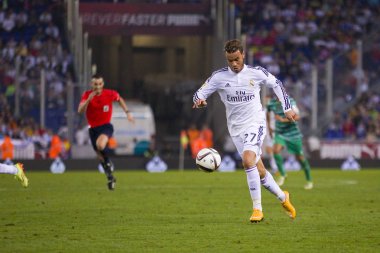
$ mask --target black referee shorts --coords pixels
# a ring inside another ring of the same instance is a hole
[[[98,137],[102,134],[104,134],[108,136],[109,138],[112,137],[114,130],[114,129],[112,124],[108,123],[109,124],[106,124],[92,128],[89,128],[89,133],[92,145],[94,150],[97,151],[96,142]]]

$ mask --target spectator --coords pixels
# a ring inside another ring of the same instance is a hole
[[[199,131],[194,123],[192,123],[187,131],[187,133],[189,140],[189,145],[191,146],[194,140],[198,138],[200,134],[200,131]]]
[[[57,135],[53,135],[51,140],[49,152],[49,158],[51,159],[55,159],[59,157],[62,151],[62,142],[59,136]]]
[[[3,142],[1,145],[2,160],[13,160],[14,154],[14,146],[10,137],[11,136],[6,135],[4,138]]]
[[[344,135],[345,138],[348,139],[354,139],[355,137],[356,129],[354,125],[350,116],[348,116],[344,122],[342,128]]]
[[[213,132],[209,127],[207,124],[204,124],[200,132],[201,139],[202,137],[206,143],[206,147],[212,148],[214,144],[213,143]]]
[[[197,136],[199,137],[197,138],[191,142],[190,147],[191,145],[191,149],[192,157],[195,159],[197,155],[200,150],[207,147],[207,143],[205,139],[201,136]]]

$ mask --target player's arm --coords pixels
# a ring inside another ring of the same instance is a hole
[[[296,115],[292,108],[289,97],[286,92],[282,84],[282,82],[276,79],[276,81],[275,81],[277,85],[273,87],[273,89],[275,93],[282,105],[283,110],[286,117],[289,121],[290,122],[294,122],[295,120]]]
[[[129,111],[124,99],[120,96],[118,102],[122,108],[125,113],[126,113],[128,121],[132,122],[133,123],[135,122],[134,118],[130,111]]]
[[[295,114],[295,117],[294,115],[293,120],[289,120],[289,119],[285,117],[281,117],[281,116],[276,114],[275,117],[276,120],[284,123],[289,122],[294,122],[299,120],[300,118],[301,117],[297,114]]]
[[[290,122],[294,122],[299,120],[300,118],[299,110],[294,99],[293,98],[289,98],[289,99],[291,106],[292,110],[295,114],[295,117],[294,115],[293,120],[291,120],[286,117],[281,117],[280,115],[276,115],[276,120],[277,120],[284,123]]]
[[[92,91],[89,95],[87,99],[83,98],[80,103],[78,107],[78,113],[82,113],[86,111],[89,104],[92,99],[96,94],[96,91]]]
[[[281,81],[279,80],[264,68],[259,66],[254,68],[255,70],[254,74],[258,79],[262,81],[263,84],[270,88],[272,88],[277,97],[281,103],[285,115],[290,121],[294,121],[295,114],[291,107],[289,97],[286,92],[283,86]]]
[[[273,129],[269,126],[271,126],[270,114],[271,112],[267,106],[266,116],[267,128],[268,128],[270,137],[273,138]]]
[[[193,96],[193,104],[192,108],[199,108],[206,107],[207,105],[206,98],[207,100],[207,95],[203,91],[202,89],[207,86],[207,82],[204,84],[203,84],[201,88],[197,90],[197,91]]]
[[[284,113],[286,117],[289,121],[294,122],[295,120],[294,118],[296,114],[295,113],[292,109],[290,99],[284,87],[283,86],[281,81],[274,77],[271,73],[267,72],[267,77],[265,82],[268,86],[272,88],[278,99],[281,103],[283,110]]]
[[[206,99],[214,92],[216,91],[216,87],[213,82],[212,77],[210,77],[202,86],[202,87],[197,90],[193,97],[193,107],[191,108],[199,108],[206,107],[207,105]]]

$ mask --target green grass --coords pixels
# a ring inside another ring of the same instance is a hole
[[[107,191],[104,176],[96,172],[70,172],[60,175],[38,172],[28,173],[31,187],[24,189],[9,175],[0,175],[0,252],[220,252],[380,252],[380,170],[365,170],[358,172],[343,172],[336,170],[313,170],[315,189],[308,191],[303,190],[304,178],[302,172],[291,172],[284,188],[289,190],[298,215],[296,220],[292,221],[287,217],[278,201],[263,188],[263,203],[265,219],[262,223],[252,224],[248,221],[251,214],[251,203],[244,172],[207,174],[199,171],[171,172],[160,174],[151,174],[141,171],[115,172],[118,179],[117,189],[113,192]]]

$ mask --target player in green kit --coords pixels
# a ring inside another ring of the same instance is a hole
[[[313,182],[312,182],[310,166],[308,161],[304,155],[302,141],[302,134],[300,130],[297,122],[299,119],[299,111],[297,107],[294,99],[290,97],[289,99],[293,109],[296,113],[295,121],[293,122],[289,121],[285,116],[282,109],[281,104],[276,98],[272,98],[267,105],[267,125],[270,126],[270,120],[269,113],[272,111],[275,115],[274,145],[273,148],[274,157],[279,171],[280,172],[280,176],[277,181],[278,185],[283,185],[285,181],[286,175],[283,164],[283,158],[281,152],[285,146],[288,152],[295,155],[296,158],[301,165],[302,169],[304,170],[307,182],[304,188],[308,190],[313,189]],[[269,134],[273,136],[273,129],[269,129]]]

